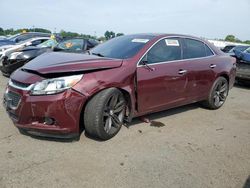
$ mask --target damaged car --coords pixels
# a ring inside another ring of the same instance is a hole
[[[235,50],[235,54],[237,59],[237,67],[236,76],[237,82],[244,85],[244,84],[248,84],[249,86],[250,80],[250,47],[243,51],[244,52]]]
[[[226,55],[207,41],[191,36],[167,34],[136,34],[117,37],[99,45],[91,50],[86,54],[64,53],[55,52],[42,54],[14,72],[11,76],[4,95],[4,107],[17,128],[22,132],[38,136],[65,138],[78,138],[82,127],[87,134],[102,140],[108,140],[117,134],[125,122],[130,122],[132,118],[192,103],[199,102],[209,109],[218,109],[225,103],[229,90],[233,85],[235,80],[236,66],[235,58]]]
[[[8,76],[17,69],[21,67],[28,62],[38,56],[46,52],[56,51],[73,52],[81,53],[92,48],[98,44],[99,44],[96,40],[90,39],[76,38],[73,38],[69,39],[65,39],[61,41],[52,39],[49,40],[36,46],[28,46],[12,53],[11,53],[3,59],[2,66],[1,70],[4,76]]]

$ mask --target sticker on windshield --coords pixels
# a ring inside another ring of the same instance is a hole
[[[166,45],[169,46],[179,46],[179,41],[174,39],[165,39]]]
[[[133,39],[132,42],[139,43],[146,43],[150,40],[148,39]]]

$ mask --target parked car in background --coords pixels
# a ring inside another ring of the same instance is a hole
[[[10,48],[9,48],[6,50],[0,52],[0,65],[2,70],[2,67],[6,60],[10,54],[13,56],[9,58],[13,58],[19,54],[17,53],[13,53],[18,51],[28,46],[36,46],[50,39],[50,37],[37,37],[35,38],[29,39],[25,41],[21,42],[16,45],[15,45]]]
[[[223,52],[227,53],[233,48],[237,46],[235,45],[229,45],[225,46],[222,50]]]
[[[75,38],[71,38],[73,39],[65,39],[58,43],[54,40],[52,39],[40,44],[37,46],[29,46],[19,50],[11,53],[3,60],[1,72],[6,76],[8,76],[17,69],[21,67],[28,62],[38,56],[46,52],[57,51],[59,51],[81,53],[92,48],[98,44],[99,43],[95,40],[91,39]]]
[[[236,78],[239,83],[243,84],[247,83],[248,85],[250,82],[250,47],[248,48],[242,52],[242,51],[235,50],[235,55],[237,59],[237,67]]]
[[[5,39],[6,39],[6,36],[0,36],[0,40]]]
[[[229,89],[233,86],[235,80],[236,64],[235,58],[226,55],[214,46],[199,38],[184,35],[162,34],[136,34],[117,37],[99,45],[89,51],[89,55],[63,52],[44,53],[23,66],[11,75],[4,97],[4,104],[8,114],[20,131],[39,136],[52,136],[62,138],[71,138],[79,135],[81,126],[84,126],[87,134],[103,140],[109,139],[116,135],[125,121],[131,122],[131,118],[199,101],[206,107],[212,109],[218,109],[223,105],[227,97]]]
[[[99,44],[99,42],[93,39],[76,38],[72,38],[70,39],[66,39],[58,44],[58,45],[54,47],[53,51],[59,51],[81,53],[86,51],[94,47]]]
[[[49,37],[52,35],[49,33],[33,32],[28,32],[24,33],[20,33],[10,37],[2,39],[0,39],[0,46],[7,45],[16,45],[14,44],[19,43],[26,40],[36,37]]]
[[[244,45],[238,45],[240,46],[236,46],[230,50],[229,50],[228,54],[233,57],[236,57],[235,52],[235,51],[242,52],[246,50],[246,49],[250,47],[250,46]]]

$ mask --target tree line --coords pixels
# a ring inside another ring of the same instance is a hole
[[[243,43],[250,44],[250,40],[243,41],[234,36],[235,35],[229,34],[231,35],[227,35],[224,40],[226,41],[239,43]]]
[[[99,40],[103,41],[108,40],[112,38],[124,35],[123,33],[116,33],[113,31],[106,31],[104,34],[104,36],[99,37],[86,34],[61,30],[59,33],[62,37],[75,37],[90,38]],[[0,27],[0,36],[2,35],[6,36],[9,35],[13,35],[24,32],[37,32],[50,33],[54,33],[50,31],[50,30],[42,28],[28,28],[16,29],[16,30],[12,28],[6,30]],[[233,42],[250,44],[250,40],[243,41],[234,36],[235,35],[229,34],[231,35],[227,35],[224,40],[226,41]]]
[[[71,38],[75,37],[90,38],[104,41],[115,37],[125,35],[122,33],[116,33],[113,31],[106,31],[104,34],[104,36],[99,37],[91,35],[74,32],[62,30],[58,33],[63,37]],[[47,29],[41,28],[30,28],[14,29],[12,28],[8,29],[4,29],[0,27],[0,36],[4,36],[13,35],[24,32],[38,32],[49,33],[53,33],[53,32]]]

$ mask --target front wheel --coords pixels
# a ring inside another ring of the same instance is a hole
[[[124,98],[123,93],[119,90],[115,88],[109,88],[98,93],[90,100],[86,106],[84,114],[84,121],[86,133],[102,140],[107,140],[111,138],[116,135],[119,131],[124,121],[126,102]]]
[[[209,94],[209,96],[207,100],[202,102],[202,105],[207,108],[212,109],[217,109],[221,107],[224,104],[228,94],[229,86],[227,79],[223,77],[220,77],[216,79],[211,90]]]

